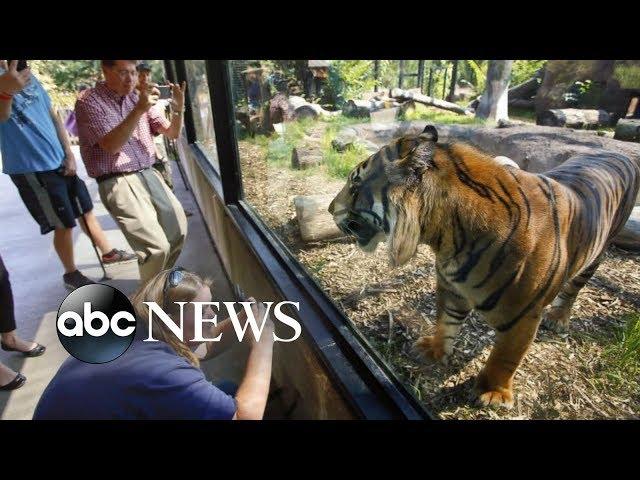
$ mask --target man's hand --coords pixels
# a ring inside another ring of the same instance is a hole
[[[3,92],[10,95],[20,92],[31,80],[31,76],[30,67],[18,72],[17,69],[18,60],[12,60],[9,66],[5,60],[0,61],[0,66],[5,70],[4,74],[0,75],[0,93]]]
[[[172,93],[172,97],[171,104],[174,110],[178,112],[182,112],[184,108],[185,96],[186,87],[186,83],[184,80],[181,85],[169,83]]]
[[[76,175],[77,171],[76,161],[73,152],[70,150],[65,153],[64,165],[65,167],[64,176],[72,176]]]
[[[158,89],[154,86],[152,86],[147,83],[141,83],[138,88],[139,92],[139,99],[135,107],[139,112],[144,113],[146,112],[157,103],[160,93]]]

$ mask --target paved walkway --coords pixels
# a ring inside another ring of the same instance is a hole
[[[44,356],[26,359],[19,354],[0,351],[0,361],[14,370],[22,372],[28,379],[25,386],[12,392],[0,392],[0,419],[30,419],[42,392],[63,361],[68,355],[59,342],[55,328],[56,310],[69,292],[62,283],[63,270],[52,244],[53,233],[42,236],[18,195],[17,190],[7,175],[0,174],[0,251],[10,274],[19,333],[22,338],[34,340],[48,346]],[[187,191],[174,162],[174,175],[175,193],[186,208],[195,214],[188,218],[188,234],[185,247],[178,261],[179,265],[214,279],[213,299],[221,301],[235,301],[231,288],[223,272],[220,260],[213,247],[191,192]],[[100,201],[95,181],[88,178],[78,151],[74,146],[80,177],[86,181],[95,205],[95,212],[108,237],[116,248],[131,250],[124,237]],[[79,269],[87,276],[97,281],[102,279],[102,270],[89,240],[77,226],[74,233],[75,258]],[[137,263],[131,263],[107,267],[107,273],[113,279],[104,282],[129,295],[138,287],[139,277]],[[203,367],[209,378],[237,378],[243,366],[230,360],[225,362],[226,353]]]

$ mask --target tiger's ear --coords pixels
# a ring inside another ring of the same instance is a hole
[[[430,140],[434,142],[438,142],[438,133],[436,129],[433,125],[427,124],[424,129],[420,137],[425,139],[426,140]]]
[[[399,140],[398,147],[398,160],[385,165],[385,171],[389,180],[393,184],[405,184],[409,185],[419,182],[424,172],[433,167],[433,157],[435,149],[435,143],[437,140],[437,132],[433,126],[429,125],[425,129],[422,134],[416,137],[406,137]]]

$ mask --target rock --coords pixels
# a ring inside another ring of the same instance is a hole
[[[640,206],[635,206],[630,217],[622,231],[617,235],[613,241],[613,244],[624,249],[640,253]]]

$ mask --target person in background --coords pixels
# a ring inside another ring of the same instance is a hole
[[[193,303],[186,303],[181,320],[179,302],[211,302],[212,297],[209,283],[196,274],[177,268],[160,272],[138,290],[131,299],[139,320],[135,337],[129,349],[114,361],[99,365],[86,363],[70,357],[64,362],[43,393],[34,413],[34,420],[67,419],[97,420],[102,419],[146,419],[195,420],[218,419],[227,420],[262,419],[267,405],[271,376],[274,335],[274,324],[270,317],[266,319],[258,342],[245,325],[247,333],[242,342],[250,348],[244,376],[237,389],[228,381],[218,387],[208,381],[199,366],[199,361],[194,352],[200,343],[187,340],[195,337],[195,309]],[[219,355],[238,343],[231,320],[227,319],[203,331],[204,338],[215,338],[221,334],[220,342],[210,342],[206,360]],[[145,302],[157,302],[178,326],[183,325],[184,341],[179,339],[157,315],[152,316],[152,337],[158,341],[142,341],[149,337],[148,325],[149,313]],[[260,323],[266,313],[263,305],[250,298],[254,318]],[[208,305],[203,313],[203,318],[212,318],[214,313]],[[240,322],[247,320],[242,313],[238,315]]]
[[[174,190],[171,165],[167,155],[163,135],[156,135],[154,138],[154,144],[156,152],[156,162],[152,165],[160,173],[170,189]],[[137,91],[140,91],[140,85],[152,85],[151,74],[151,68],[149,64],[145,62],[141,62],[137,65],[138,77],[138,84]],[[170,101],[165,99],[159,99],[153,108],[157,108],[159,112],[165,115],[169,109]]]
[[[28,357],[41,356],[45,351],[45,347],[37,343],[26,341],[19,337],[16,332],[16,326],[13,296],[8,272],[0,255],[0,347],[6,351],[17,351]],[[28,68],[19,72],[15,69],[16,63],[11,68],[0,76],[0,92],[1,97],[10,96],[23,89],[30,82],[30,72]],[[0,391],[14,390],[23,386],[27,379],[21,374],[0,363]]]
[[[76,174],[76,160],[70,145],[68,136],[61,120],[53,108],[49,96],[35,76],[27,69],[17,72],[17,61],[12,61],[10,66],[1,60],[0,73],[8,76],[12,86],[0,91],[0,145],[3,162],[3,172],[9,175],[29,212],[38,224],[42,235],[54,231],[53,244],[64,268],[63,282],[70,290],[85,285],[95,283],[78,270],[74,260],[73,233],[77,218],[82,216],[81,228],[91,237],[101,252],[103,264],[111,264],[135,259],[133,254],[112,247],[93,212],[93,204],[85,184]]]

